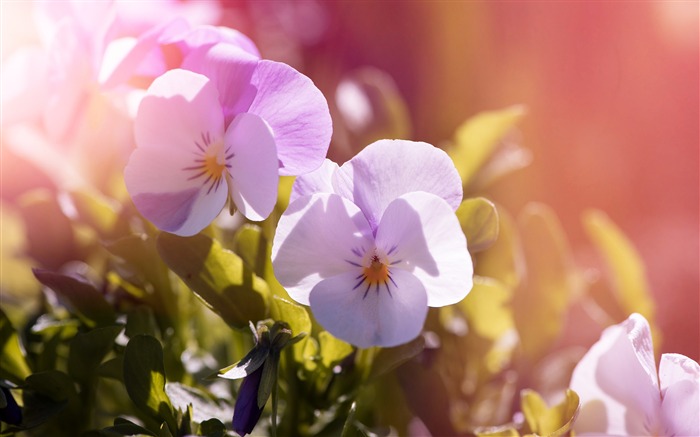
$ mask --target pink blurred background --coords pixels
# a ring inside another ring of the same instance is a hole
[[[533,164],[497,183],[486,194],[516,213],[529,201],[542,201],[555,209],[581,262],[588,262],[591,250],[579,218],[587,208],[602,208],[629,237],[645,261],[664,341],[660,351],[681,353],[700,360],[699,131],[699,3],[694,1],[622,2],[479,2],[432,1],[380,2],[234,2],[225,2],[221,22],[247,33],[259,46],[264,57],[287,62],[309,75],[330,99],[344,72],[370,65],[390,73],[407,102],[413,124],[412,139],[439,144],[449,139],[462,121],[479,112],[523,103],[529,110],[520,126],[523,145],[533,152]],[[5,151],[2,164],[3,200],[11,200],[31,186],[50,184],[35,169]],[[580,340],[590,345],[600,333],[588,331]],[[21,32],[20,20],[10,20],[5,13],[3,27],[11,23]],[[3,57],[12,49],[3,42]]]
[[[643,258],[658,310],[658,321],[664,336],[662,352],[680,352],[696,360],[700,358],[699,109],[699,7],[697,2],[493,2],[414,1],[408,2],[322,2],[294,8],[294,21],[285,20],[278,4],[228,4],[226,18],[248,32],[267,56],[293,63],[314,79],[328,97],[333,95],[335,85],[345,71],[372,65],[390,73],[407,102],[413,124],[413,139],[439,144],[452,137],[455,128],[468,117],[479,112],[524,103],[529,111],[520,125],[523,145],[533,151],[533,164],[499,182],[487,194],[516,213],[529,201],[542,201],[555,209],[579,258],[584,265],[590,257],[590,243],[580,222],[583,210],[601,208],[628,235]],[[591,345],[600,332],[587,332],[578,340]]]

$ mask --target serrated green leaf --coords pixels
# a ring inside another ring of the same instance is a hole
[[[534,362],[541,357],[558,337],[562,331],[565,316],[574,293],[574,267],[573,258],[560,222],[552,210],[545,205],[533,203],[527,206],[519,218],[519,222],[527,269],[525,279],[516,290],[513,300],[513,307],[516,325],[523,350],[527,357]]]
[[[425,346],[425,341],[422,335],[405,344],[399,346],[388,348],[382,348],[374,358],[368,379],[371,380],[376,378],[393,370],[417,355],[422,352]]]
[[[624,234],[610,219],[605,213],[597,210],[589,210],[583,216],[584,229],[607,264],[610,281],[615,295],[624,315],[636,312],[644,316],[649,322],[656,349],[661,345],[661,335],[655,318],[656,310],[646,275],[644,263],[632,244]]]
[[[90,331],[83,333],[78,333],[70,342],[70,350],[68,360],[68,372],[70,376],[78,382],[84,383],[88,383],[94,375],[96,370],[108,352],[112,349],[115,338],[119,335],[123,328],[122,326],[107,326],[109,327],[96,328]]]
[[[175,418],[171,402],[165,391],[165,374],[163,362],[163,352],[159,340],[147,335],[137,335],[128,342],[124,354],[124,384],[130,398],[139,409],[154,419],[165,421],[171,429],[177,429]]]
[[[179,276],[206,305],[222,317],[230,326],[240,329],[247,329],[249,321],[255,322],[267,318],[269,311],[269,290],[264,280],[254,274],[237,255],[222,248],[218,242],[201,234],[190,237],[182,237],[162,232],[157,239],[158,251],[169,268]]]
[[[0,379],[6,379],[18,385],[22,384],[27,376],[31,375],[31,370],[26,361],[19,342],[18,335],[4,312],[0,308],[0,355],[2,358],[0,361]]]
[[[115,313],[111,306],[100,292],[91,284],[80,278],[40,269],[34,269],[33,271],[36,278],[43,284],[55,291],[74,311],[77,316],[89,327],[104,326],[114,323],[115,317]]]
[[[497,240],[499,232],[499,222],[497,210],[494,204],[485,198],[478,197],[464,200],[460,205],[456,212],[461,227],[467,239],[468,251],[473,254],[488,248]]]
[[[525,113],[524,107],[519,105],[495,111],[482,112],[464,122],[455,132],[455,145],[447,151],[453,160],[465,186],[469,186],[479,170],[493,154],[502,138],[512,129]]]

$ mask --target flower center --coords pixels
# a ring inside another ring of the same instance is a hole
[[[363,268],[363,274],[366,281],[371,285],[378,283],[384,284],[388,280],[389,276],[389,272],[387,264],[382,263],[377,255],[373,255],[370,266]]]
[[[222,140],[214,142],[211,138],[209,132],[202,133],[200,140],[194,141],[194,147],[195,159],[193,159],[193,165],[185,167],[182,170],[193,173],[187,180],[200,180],[203,187],[208,185],[207,194],[218,189],[222,182],[226,183],[230,190],[232,183],[231,177],[229,171],[231,167],[229,161],[234,157],[234,153],[230,151],[230,146],[226,149]]]
[[[345,261],[352,265],[361,268],[361,273],[354,279],[359,280],[352,289],[355,290],[361,287],[364,287],[363,299],[367,297],[370,289],[374,287],[375,292],[379,293],[381,287],[385,288],[390,297],[392,293],[390,288],[392,284],[396,289],[397,285],[391,275],[390,267],[398,262],[390,263],[386,256],[380,257],[376,250],[372,250],[369,259],[365,258],[367,254],[364,249],[353,248],[351,252],[358,257],[363,257],[365,261],[357,262],[349,260]],[[369,261],[369,265],[366,265],[367,261]],[[396,249],[392,248],[392,252]]]

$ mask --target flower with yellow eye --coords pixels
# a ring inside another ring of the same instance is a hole
[[[276,204],[279,175],[297,175],[311,171],[322,164],[330,140],[331,121],[324,97],[308,78],[285,64],[258,59],[229,44],[217,44],[196,49],[185,60],[183,66],[191,69],[176,69],[168,71],[154,80],[140,104],[134,123],[136,145],[125,170],[125,183],[134,203],[141,214],[162,230],[183,236],[193,235],[205,228],[227,204],[231,213],[237,209],[248,219],[256,221],[266,219]]]
[[[333,335],[359,347],[381,346],[389,347],[408,342],[420,334],[429,306],[436,307],[457,303],[471,290],[473,268],[466,241],[454,212],[462,197],[461,182],[453,165],[445,153],[427,144],[407,141],[380,141],[369,146],[341,168],[329,161],[317,171],[297,179],[293,200],[279,222],[273,243],[272,256],[275,275],[293,299],[310,307],[318,322]]]

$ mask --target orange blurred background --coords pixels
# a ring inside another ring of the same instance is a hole
[[[516,214],[529,201],[542,201],[555,209],[582,264],[590,261],[592,249],[581,224],[581,213],[590,207],[605,210],[630,238],[643,257],[658,309],[658,320],[665,339],[661,351],[682,353],[697,361],[700,357],[699,116],[699,3],[694,1],[622,2],[490,2],[424,1],[384,2],[236,1],[223,3],[222,23],[239,29],[256,41],[264,57],[288,62],[312,78],[330,100],[342,75],[359,67],[373,66],[390,73],[407,103],[413,125],[412,139],[441,145],[465,119],[481,111],[523,103],[529,111],[520,125],[522,144],[533,152],[532,164],[492,186],[486,194]],[[5,149],[2,164],[2,199],[10,201],[32,186],[50,184],[49,179]],[[21,31],[23,21],[6,12],[2,20],[7,32],[9,22]],[[599,332],[589,332],[584,340],[589,345],[598,338]],[[14,47],[4,41],[3,58]]]

